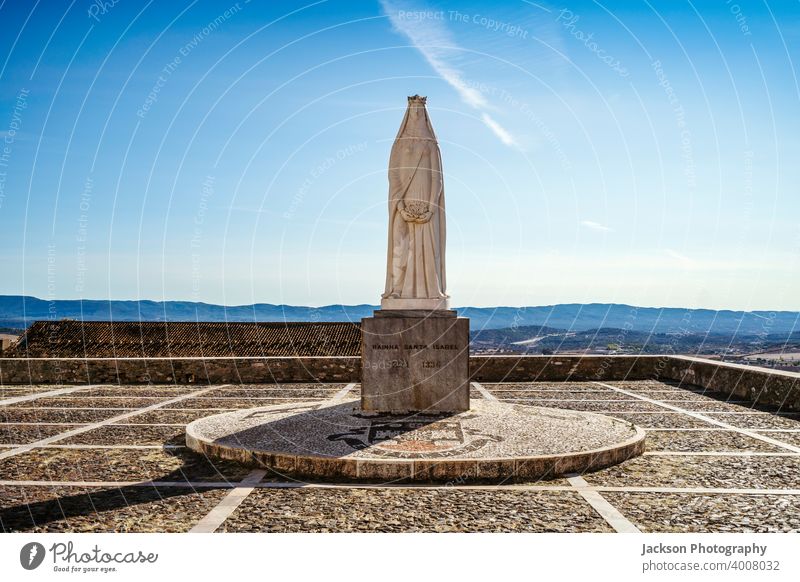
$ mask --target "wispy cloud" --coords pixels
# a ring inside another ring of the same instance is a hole
[[[514,137],[503,127],[487,114],[483,112],[482,116],[482,120],[487,127],[506,145],[511,146],[516,146],[517,143]]]
[[[454,61],[461,50],[444,24],[435,18],[422,19],[404,17],[412,10],[402,10],[390,0],[381,0],[382,7],[396,31],[407,37],[411,43],[421,54],[439,76],[455,89],[462,101],[471,107],[480,110],[489,108],[489,104],[484,95],[465,81],[463,74]],[[482,122],[506,145],[516,147],[517,143],[512,134],[486,113],[482,112]],[[419,14],[425,10],[415,5],[413,12]]]
[[[591,230],[599,232],[612,232],[614,229],[605,225],[592,221],[587,220],[583,220],[579,223],[583,226]]]

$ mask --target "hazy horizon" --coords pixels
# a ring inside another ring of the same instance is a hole
[[[303,304],[279,303],[268,301],[256,301],[251,303],[233,304],[225,304],[187,299],[117,298],[66,298],[60,297],[51,299],[29,295],[10,294],[2,293],[0,297],[21,297],[32,298],[42,301],[87,301],[154,302],[199,303],[226,308],[233,308],[248,307],[254,305],[268,305],[298,307],[320,308],[338,306],[354,307],[363,306],[378,307],[380,302],[310,304]],[[800,313],[800,310],[758,309],[743,310],[739,309],[704,307],[688,307],[680,305],[648,305],[624,303],[613,303],[593,301],[583,303],[568,302],[551,304],[527,304],[521,305],[495,304],[491,305],[467,304],[452,305],[454,309],[469,308],[485,309],[490,308],[508,308],[515,309],[552,307],[562,305],[616,305],[647,309],[682,309],[715,311],[719,312],[728,311],[791,313]]]

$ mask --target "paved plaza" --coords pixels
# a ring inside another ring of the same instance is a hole
[[[212,461],[185,448],[184,427],[195,419],[225,411],[315,400],[325,402],[359,397],[359,384],[342,384],[10,386],[0,387],[0,525],[3,531],[68,532],[94,531],[157,532],[213,531],[222,532],[462,532],[777,532],[800,531],[800,413],[784,413],[729,399],[692,387],[656,381],[623,382],[509,383],[471,383],[471,398],[601,413],[629,421],[647,431],[646,454],[611,468],[561,479],[496,485],[453,482],[427,485],[356,483],[306,484],[226,461]]]

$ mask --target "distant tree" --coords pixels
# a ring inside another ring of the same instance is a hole
[[[541,350],[542,355],[553,355],[554,353],[553,349],[545,348]]]

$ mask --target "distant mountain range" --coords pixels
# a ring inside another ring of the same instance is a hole
[[[721,333],[739,335],[790,334],[800,328],[800,312],[778,311],[755,311],[751,312],[720,310],[640,307],[618,304],[560,304],[551,306],[519,307],[470,307],[456,308],[461,316],[469,317],[471,330],[511,328],[526,326],[542,326],[569,331],[582,331],[610,328],[651,333]],[[333,305],[316,307],[264,304],[240,306],[225,306],[189,301],[49,300],[26,296],[0,296],[0,327],[21,329],[36,320],[57,319],[137,321],[359,321],[363,317],[370,316],[377,306],[369,305]]]
[[[483,354],[514,353],[533,354],[578,353],[661,354],[718,355],[732,357],[761,352],[794,353],[800,351],[800,330],[792,332],[786,331],[770,333],[746,333],[739,331],[732,333],[706,332],[702,333],[688,332],[669,333],[647,332],[608,327],[579,331],[569,331],[537,326],[522,326],[514,328],[485,329],[471,333],[471,348],[473,352]]]

